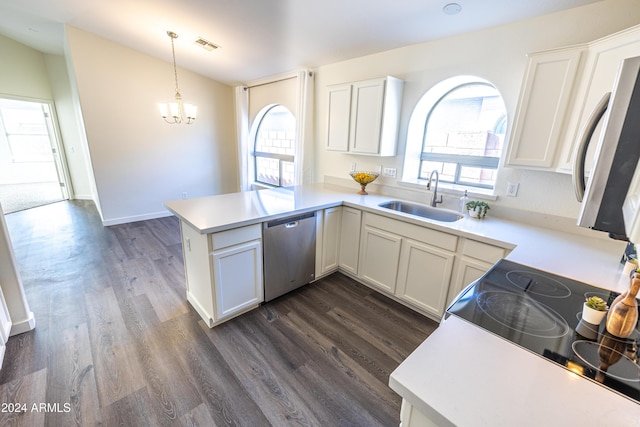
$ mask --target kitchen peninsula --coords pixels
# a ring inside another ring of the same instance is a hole
[[[256,267],[251,274],[259,275],[261,259],[254,246],[246,245],[260,240],[260,227],[263,222],[305,212],[317,212],[318,238],[316,277],[338,270],[439,321],[445,307],[462,288],[481,273],[480,269],[496,261],[476,259],[486,253],[501,253],[509,260],[618,292],[625,290],[619,262],[625,243],[586,234],[576,234],[502,219],[492,215],[481,221],[466,217],[458,221],[445,223],[388,210],[377,206],[396,198],[372,194],[360,197],[354,189],[317,184],[296,187],[238,193],[167,202],[166,207],[181,220],[187,280],[203,280],[209,287],[209,294],[188,295],[193,284],[187,284],[187,297],[210,327],[259,305],[262,300],[260,283],[245,295],[247,304],[232,304],[230,312],[220,312],[215,301],[220,292],[210,288],[220,277],[210,278],[217,247],[248,247]],[[572,425],[581,420],[587,425],[640,425],[640,406],[633,402],[574,374],[458,318],[450,317],[390,376],[390,386],[403,397],[402,425]],[[367,227],[392,241],[395,235],[403,242],[413,243],[416,230],[428,232],[426,253],[450,260],[442,264],[448,269],[447,288],[427,297],[424,304],[397,291],[402,287],[386,289],[376,280],[362,274],[363,250],[356,254],[356,270],[350,270],[347,264],[327,262],[328,247],[340,248],[338,239],[363,242]],[[355,231],[345,212],[360,214],[356,238],[347,236],[341,231]],[[342,224],[351,224],[346,228],[330,226],[330,213],[342,208]],[[220,241],[240,236],[240,240],[227,244]],[[197,263],[189,259],[188,251],[199,256]],[[471,259],[465,250],[477,247],[481,250],[471,252]],[[329,230],[334,230],[334,239],[328,242]],[[209,300],[208,306],[203,308],[202,297]],[[404,232],[404,226],[418,227]],[[383,229],[388,223],[394,230]],[[469,271],[469,264],[478,268]],[[464,272],[472,271],[471,279]]]

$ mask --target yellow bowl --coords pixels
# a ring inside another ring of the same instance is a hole
[[[380,175],[376,172],[366,171],[353,171],[349,173],[352,178],[357,182],[361,184],[367,184],[372,182]]]

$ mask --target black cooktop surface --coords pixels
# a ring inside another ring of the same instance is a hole
[[[639,360],[640,330],[637,325],[631,336],[625,339],[617,338],[606,331],[604,320],[599,326],[590,324],[581,320],[581,311],[586,297],[598,295],[610,304],[619,295],[581,282],[555,275],[507,260],[501,260],[462,295],[447,311],[448,315],[456,315],[582,376],[640,403],[640,367]]]

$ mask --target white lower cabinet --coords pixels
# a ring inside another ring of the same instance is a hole
[[[397,297],[426,312],[438,317],[443,317],[448,290],[456,254],[421,242],[410,239],[403,239],[402,246],[396,292]]]
[[[437,427],[440,425],[429,418],[421,412],[414,406],[410,404],[407,400],[403,399],[402,401],[400,417],[400,427]]]
[[[345,206],[324,209],[317,217],[316,229],[322,238],[318,239],[316,253],[321,260],[316,265],[316,271],[321,270],[323,275],[339,270],[436,320],[441,319],[448,304],[464,287],[484,274],[495,262],[507,255],[507,249],[403,221]],[[208,325],[212,327],[257,307],[264,299],[262,252],[262,224],[256,224],[211,234],[203,235],[185,222],[181,220],[184,260],[187,283],[187,299]]]
[[[216,320],[221,321],[255,306],[263,300],[262,271],[262,260],[261,239],[252,241],[224,248],[213,252],[212,257],[213,263],[214,281],[216,292]]]
[[[358,275],[358,265],[361,225],[362,211],[349,207],[343,206],[342,211],[341,226],[340,233],[339,268],[346,272],[354,275]]]
[[[464,239],[461,245],[461,253],[456,262],[455,275],[451,283],[447,299],[447,305],[451,303],[460,292],[468,285],[478,279],[483,275],[499,260],[507,255],[507,250],[504,248],[484,243],[469,239]]]
[[[364,282],[393,296],[399,300],[433,318],[440,319],[444,313],[455,257],[458,237],[453,235],[374,214],[364,212],[360,248],[360,263],[358,277]]]
[[[391,293],[395,292],[402,238],[395,234],[364,224],[362,230],[362,234],[360,246],[359,275],[362,279],[374,286],[384,291]]]
[[[262,250],[261,223],[212,234],[203,235],[182,220],[181,227],[185,268],[187,283],[187,299],[208,325],[212,327],[258,306],[264,299],[262,264]]]
[[[340,237],[342,217],[342,206],[324,209],[321,214],[316,215],[316,219],[317,223],[321,223],[320,227],[316,229],[317,243],[320,248],[316,258],[320,261],[319,269],[320,273],[316,272],[316,277],[328,274],[337,270],[339,265],[340,247]],[[318,264],[315,269],[318,270]]]
[[[508,249],[402,221],[364,211],[362,218],[358,279],[368,285],[389,295],[433,319],[440,320],[450,302],[462,289],[485,273],[500,259],[507,255]]]

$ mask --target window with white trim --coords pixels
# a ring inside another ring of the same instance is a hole
[[[506,109],[502,97],[496,88],[485,80],[470,76],[459,76],[440,83],[425,93],[417,105],[410,120],[407,142],[407,154],[403,179],[412,181],[426,179],[434,169],[439,172],[440,181],[470,187],[493,189],[496,181],[498,165],[504,144],[507,125]]]
[[[257,128],[251,133],[255,136],[253,157],[254,161],[255,181],[272,186],[289,186],[295,184],[295,172],[294,168],[296,139],[296,120],[293,114],[285,107],[281,105],[272,105],[265,108],[259,115],[260,119],[256,120]]]

